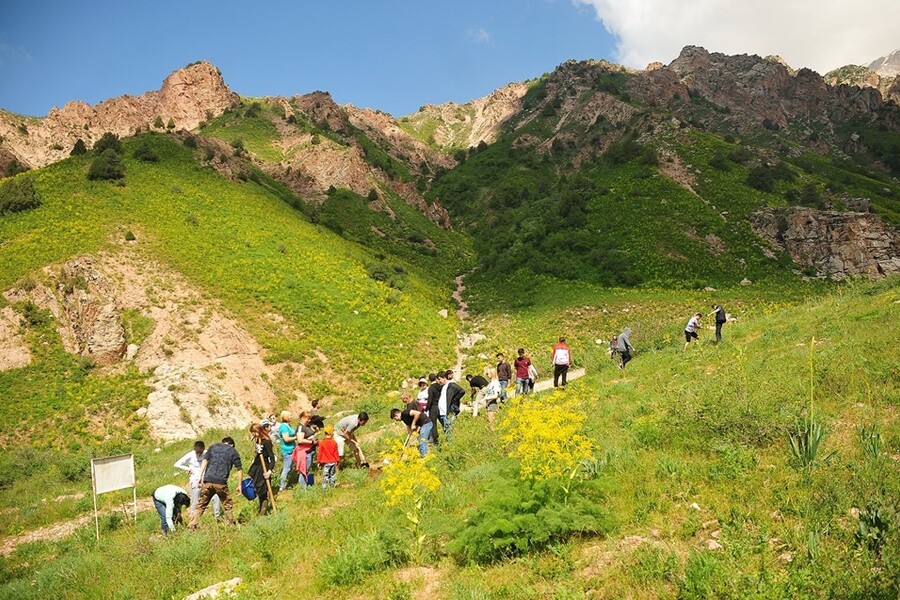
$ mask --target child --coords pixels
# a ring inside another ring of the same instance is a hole
[[[334,429],[331,425],[324,427],[325,436],[318,444],[317,463],[322,466],[323,471],[322,480],[322,484],[323,488],[335,487],[337,465],[340,459],[337,442],[333,438]]]

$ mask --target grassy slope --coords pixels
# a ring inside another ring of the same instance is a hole
[[[66,541],[25,545],[2,564],[3,597],[120,595],[130,597],[175,597],[217,581],[241,575],[249,583],[240,596],[249,598],[267,592],[285,596],[284,568],[293,572],[291,594],[396,598],[438,583],[432,598],[580,598],[589,589],[610,597],[820,597],[837,592],[848,597],[891,597],[900,587],[900,527],[892,526],[879,556],[854,542],[857,521],[848,512],[872,502],[895,503],[900,495],[900,469],[894,456],[900,453],[900,397],[896,367],[900,355],[890,323],[897,321],[900,292],[897,279],[883,283],[845,286],[828,296],[804,302],[759,302],[742,288],[725,296],[741,319],[725,328],[726,341],[718,348],[703,342],[686,354],[678,353],[681,322],[672,324],[668,310],[683,301],[671,292],[610,294],[603,305],[642,313],[647,325],[635,343],[641,351],[624,374],[594,356],[590,378],[568,392],[580,398],[589,418],[586,427],[606,464],[599,477],[616,524],[607,538],[577,539],[553,545],[550,550],[482,567],[459,565],[443,550],[471,508],[501,481],[509,462],[482,420],[461,419],[457,439],[436,458],[443,485],[427,502],[425,568],[397,571],[390,560],[403,564],[408,542],[398,531],[403,518],[396,511],[384,510],[377,482],[352,469],[341,474],[342,486],[332,494],[289,494],[281,498],[282,515],[253,519],[241,529],[220,529],[207,524],[196,534],[181,533],[168,541],[157,538],[158,519],[144,512],[135,529],[107,519],[103,547],[96,549],[88,526]],[[809,339],[819,339],[815,355],[815,410],[829,431],[822,453],[836,453],[806,476],[790,465],[785,432],[808,405]],[[572,314],[582,305],[578,294],[566,289],[555,305],[542,304],[511,314],[497,326],[524,331],[543,315]],[[184,448],[168,447],[159,454],[141,450],[141,496],[172,477],[169,464]],[[884,439],[882,459],[866,459],[857,441],[856,426],[877,423]],[[383,432],[366,438],[367,449],[381,448],[400,429],[379,414],[371,426]],[[592,334],[591,318],[569,324],[581,340]],[[704,550],[714,533],[723,551]],[[196,561],[193,569],[175,568],[185,560]],[[539,302],[552,292],[538,285]],[[666,329],[675,330],[672,342],[665,341]],[[599,308],[579,309],[592,318]],[[250,452],[241,439],[242,456]]]
[[[148,136],[162,161],[148,165],[128,158],[125,187],[85,180],[89,158],[68,160],[31,174],[45,202],[40,208],[0,219],[0,288],[5,289],[19,281],[42,278],[39,268],[110,247],[110,239],[132,229],[151,254],[179,270],[210,298],[217,298],[269,350],[269,360],[302,360],[317,348],[342,367],[342,374],[384,390],[420,368],[422,358],[444,364],[452,358],[454,321],[442,319],[436,312],[449,304],[449,277],[442,271],[453,268],[460,253],[450,234],[417,222],[428,235],[445,237],[449,245],[430,256],[404,251],[413,261],[395,257],[388,262],[405,270],[405,286],[401,292],[369,277],[366,266],[376,261],[376,254],[304,220],[301,215],[259,185],[230,183],[192,160],[191,151],[164,136]],[[9,433],[17,420],[43,419],[80,395],[90,410],[75,420],[75,426],[98,409],[111,381],[100,375],[88,375],[62,353],[58,339],[49,326],[30,335],[39,361],[25,369],[0,373],[3,426]],[[295,335],[284,336],[266,316],[267,312],[283,315]],[[133,410],[134,397],[125,393],[121,408]],[[137,143],[129,140],[126,150]]]

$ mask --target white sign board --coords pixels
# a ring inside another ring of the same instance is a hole
[[[135,487],[135,476],[133,454],[129,454],[98,459],[92,459],[91,463],[94,492],[97,495],[126,488]]]

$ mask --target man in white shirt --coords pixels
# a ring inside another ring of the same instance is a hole
[[[685,353],[692,339],[700,340],[696,330],[701,327],[701,322],[702,313],[697,313],[691,317],[684,330],[686,342],[683,350]]]
[[[196,508],[200,492],[200,482],[202,457],[205,450],[205,443],[202,441],[196,441],[194,447],[194,449],[186,454],[174,464],[174,467],[188,472],[189,476],[190,498],[190,510],[189,515],[192,517]],[[218,521],[221,513],[221,503],[218,496],[213,496],[213,508],[215,517]]]

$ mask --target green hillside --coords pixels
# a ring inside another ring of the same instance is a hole
[[[125,185],[86,180],[90,156],[73,158],[23,176],[32,179],[44,202],[39,208],[0,217],[0,289],[44,280],[42,269],[81,255],[115,248],[130,230],[148,256],[178,270],[208,298],[220,303],[267,349],[266,361],[302,361],[318,350],[339,366],[344,383],[333,382],[333,391],[368,386],[372,393],[394,387],[402,378],[418,373],[423,360],[444,363],[452,362],[455,322],[438,316],[438,310],[448,307],[452,273],[466,265],[466,243],[459,235],[442,231],[410,208],[405,214],[407,230],[395,232],[375,217],[370,222],[398,235],[408,247],[427,236],[439,243],[425,254],[385,240],[369,249],[310,222],[284,199],[303,204],[269,179],[257,175],[243,183],[231,183],[195,159],[203,150],[191,150],[173,137],[153,134],[125,141]],[[35,429],[59,410],[88,411],[77,418],[87,421],[108,408],[100,400],[114,381],[70,367],[51,324],[38,323],[28,331],[37,362],[23,370],[0,372],[0,399],[5,426],[23,420]],[[159,162],[151,163],[131,159],[131,152],[145,140],[159,156]],[[270,314],[280,315],[296,335],[286,336],[271,322]],[[134,410],[135,397],[124,394],[120,409]],[[28,433],[5,427],[6,435],[16,437]]]
[[[848,199],[868,198],[873,210],[894,226],[900,224],[900,192],[895,175],[899,140],[891,105],[879,112],[851,117],[834,116],[835,124],[823,124],[822,119],[795,119],[785,128],[711,102],[689,87],[664,103],[666,88],[648,75],[632,73],[605,63],[568,61],[530,87],[522,102],[522,110],[505,122],[500,138],[491,145],[470,149],[460,165],[435,180],[427,197],[440,199],[458,225],[471,233],[483,274],[497,279],[522,268],[529,272],[610,285],[654,285],[688,288],[734,284],[746,277],[752,280],[787,277],[792,263],[786,255],[772,258],[748,224],[747,215],[757,207],[796,205],[847,210]]]
[[[672,314],[681,310],[681,294],[615,292],[588,308],[572,289],[558,300],[555,312],[584,318],[567,322],[572,338],[587,338],[605,306],[627,325],[629,308],[641,322],[637,356],[624,373],[579,343],[575,361],[592,366],[588,378],[561,395],[535,397],[535,408],[550,403],[560,415],[582,415],[563,439],[553,433],[568,426],[545,411],[540,421],[523,421],[527,404],[501,411],[499,433],[489,431],[485,420],[460,417],[454,442],[443,445],[430,465],[441,481],[439,489],[425,494],[419,528],[425,543],[416,547],[401,508],[384,508],[383,477],[371,479],[358,469],[343,470],[334,493],[316,491],[281,494],[277,516],[257,518],[249,502],[237,501],[244,526],[226,529],[206,522],[198,532],[159,538],[157,516],[143,511],[134,527],[116,517],[103,518],[103,543],[97,548],[90,523],[62,541],[25,544],[0,562],[0,595],[7,598],[116,596],[140,598],[175,597],[236,576],[245,579],[237,597],[295,595],[382,598],[494,598],[579,597],[730,598],[831,597],[888,598],[900,591],[900,524],[898,520],[900,431],[897,340],[888,323],[897,322],[900,291],[896,278],[881,283],[846,286],[822,298],[763,302],[739,289],[726,293],[739,320],[726,326],[723,345],[709,345],[708,333],[684,355]],[[507,431],[531,431],[545,421],[548,435],[528,437],[542,466],[563,460],[555,446],[583,434],[592,442],[590,458],[572,477],[554,474],[537,481],[523,479],[531,454],[505,441]],[[138,448],[140,497],[172,479],[171,463],[185,448],[174,445],[154,454],[149,445]],[[800,418],[812,415],[826,432],[814,462],[805,467],[792,457],[788,440]],[[363,441],[370,457],[387,450],[404,432],[378,413]],[[16,500],[16,486],[0,495],[4,508],[22,514],[40,510],[40,499]],[[530,317],[514,314],[499,327],[531,328]],[[60,483],[53,494],[82,490],[85,483]],[[288,591],[282,571],[270,565],[282,565],[296,575]],[[33,478],[35,493],[52,474],[37,472]],[[241,436],[238,449],[247,457],[250,449]],[[82,499],[68,510],[89,510]]]

